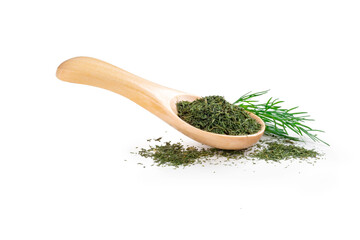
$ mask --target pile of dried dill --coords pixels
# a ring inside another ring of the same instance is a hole
[[[261,126],[255,119],[251,118],[249,114],[241,107],[232,104],[228,102],[221,96],[208,96],[196,100],[192,102],[185,101],[181,101],[177,103],[178,116],[183,120],[193,126],[202,130],[219,134],[232,135],[247,135],[256,133],[260,130]]]
[[[254,146],[244,150],[225,150],[213,148],[207,148],[203,147],[199,148],[191,146],[185,146],[180,142],[174,143],[166,142],[145,148],[140,149],[138,153],[140,156],[153,159],[158,166],[175,166],[175,167],[192,165],[197,164],[202,164],[208,160],[224,158],[228,160],[237,160],[241,159],[250,160],[260,160],[280,162],[280,161],[290,159],[299,159],[303,160],[310,159],[317,159],[321,154],[313,149],[307,149],[303,147],[295,145],[292,141],[276,138],[274,137],[267,140],[263,140]]]

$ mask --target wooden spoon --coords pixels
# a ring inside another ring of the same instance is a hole
[[[260,139],[264,132],[265,128],[264,122],[254,114],[250,113],[251,117],[261,124],[261,129],[258,133],[250,135],[239,136],[216,134],[201,130],[192,126],[181,119],[177,115],[176,102],[185,100],[191,102],[200,97],[162,86],[139,77],[110,64],[97,59],[86,57],[75,57],[64,62],[57,68],[56,76],[60,79],[64,81],[89,85],[106,89],[119,94],[133,101],[139,105],[157,116],[185,135],[199,142],[216,148],[233,150],[247,148],[253,145]]]

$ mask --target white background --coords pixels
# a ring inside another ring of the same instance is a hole
[[[359,239],[359,187],[358,126],[359,110],[358,89],[360,56],[360,7],[358,1],[157,1],[35,1],[6,1],[0,5],[1,38],[0,47],[0,239],[254,239]],[[180,169],[150,167],[151,162],[129,153],[139,146],[146,146],[146,139],[164,136],[171,140],[181,138],[190,145],[195,143],[177,132],[159,119],[127,99],[106,90],[63,82],[55,77],[56,68],[63,61],[74,56],[89,56],[101,59],[147,79],[166,86],[199,95],[222,95],[232,102],[248,91],[272,90],[268,96],[280,97],[290,106],[298,105],[316,120],[311,126],[327,131],[321,137],[331,144],[330,148],[319,145],[326,153],[326,158],[313,166],[309,164],[241,164],[236,167],[217,166],[195,167]]]

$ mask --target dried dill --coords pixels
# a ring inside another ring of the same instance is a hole
[[[147,148],[148,149],[142,148],[138,153],[141,157],[152,158],[158,166],[162,165],[179,166],[186,166],[196,164],[202,164],[204,160],[214,157],[224,157],[228,159],[238,159],[244,156],[244,150],[225,150],[213,148],[206,148],[186,147],[181,142],[176,143],[166,142],[162,145],[157,145]]]
[[[137,153],[144,157],[148,157],[152,158],[157,165],[167,165],[178,166],[182,165],[184,166],[195,163],[195,161],[201,157],[202,155],[201,151],[194,147],[189,147],[185,148],[181,143],[176,143],[166,142],[162,145],[157,145],[148,149],[143,148]]]
[[[228,102],[221,96],[208,96],[196,100],[192,102],[185,101],[181,101],[177,103],[178,116],[183,120],[193,126],[202,130],[219,134],[232,135],[247,135],[256,133],[260,130],[261,126],[255,119],[251,118],[249,114],[241,107],[232,104]]]
[[[147,149],[143,148],[137,153],[143,157],[152,158],[157,165],[166,165],[179,167],[180,166],[187,166],[197,164],[203,164],[206,160],[224,158],[227,160],[238,160],[242,159],[247,160],[261,160],[278,162],[282,160],[295,159],[314,159],[320,156],[320,153],[314,150],[305,149],[304,147],[297,146],[287,139],[283,140],[276,138],[270,138],[270,140],[262,141],[253,147],[243,150],[225,150],[213,148],[198,148],[190,146],[184,146],[181,142],[176,143],[166,142],[161,145],[156,145]]]
[[[264,160],[270,160],[277,161],[289,159],[302,159],[315,158],[319,156],[320,154],[314,150],[304,149],[306,148],[298,146],[291,144],[289,145],[281,143],[273,142],[267,143],[267,147],[263,148],[263,149],[252,154],[251,157]]]

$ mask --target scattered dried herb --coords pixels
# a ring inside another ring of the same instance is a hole
[[[202,164],[204,160],[215,156],[220,157],[224,157],[228,159],[232,158],[236,159],[244,155],[244,152],[239,150],[239,151],[224,150],[212,148],[206,148],[186,147],[181,142],[176,143],[166,142],[162,145],[157,145],[146,149],[142,148],[138,153],[140,155],[147,158],[152,158],[158,166],[162,165],[179,166],[186,166],[196,164]]]
[[[148,149],[143,148],[138,152],[141,156],[145,157],[149,157],[153,159],[155,163],[159,165],[163,165],[165,164],[175,166],[184,165],[184,166],[195,163],[196,160],[202,157],[202,153],[197,148],[193,147],[189,147],[185,148],[181,143],[176,143],[166,142],[162,145],[157,145]]]
[[[261,126],[255,119],[251,118],[249,114],[241,107],[232,104],[228,102],[221,96],[208,96],[196,100],[192,102],[186,101],[181,101],[177,103],[178,116],[183,120],[193,126],[202,130],[219,134],[234,135],[247,135],[256,133],[260,130]]]
[[[191,146],[184,146],[181,142],[176,143],[166,142],[161,145],[150,146],[149,148],[143,148],[137,153],[140,155],[147,158],[152,158],[158,166],[163,165],[173,166],[177,167],[182,166],[186,166],[196,164],[203,164],[206,160],[225,158],[226,161],[243,159],[248,160],[261,160],[278,162],[282,160],[295,159],[317,159],[321,154],[314,150],[305,149],[304,147],[297,146],[292,142],[286,139],[272,138],[267,140],[263,140],[253,147],[243,150],[225,150],[213,148],[199,148]]]
[[[289,159],[302,159],[315,158],[319,156],[319,153],[314,150],[305,149],[304,147],[297,146],[292,144],[288,145],[281,143],[273,142],[267,143],[267,147],[251,155],[253,157],[258,159],[269,160],[277,161]]]

